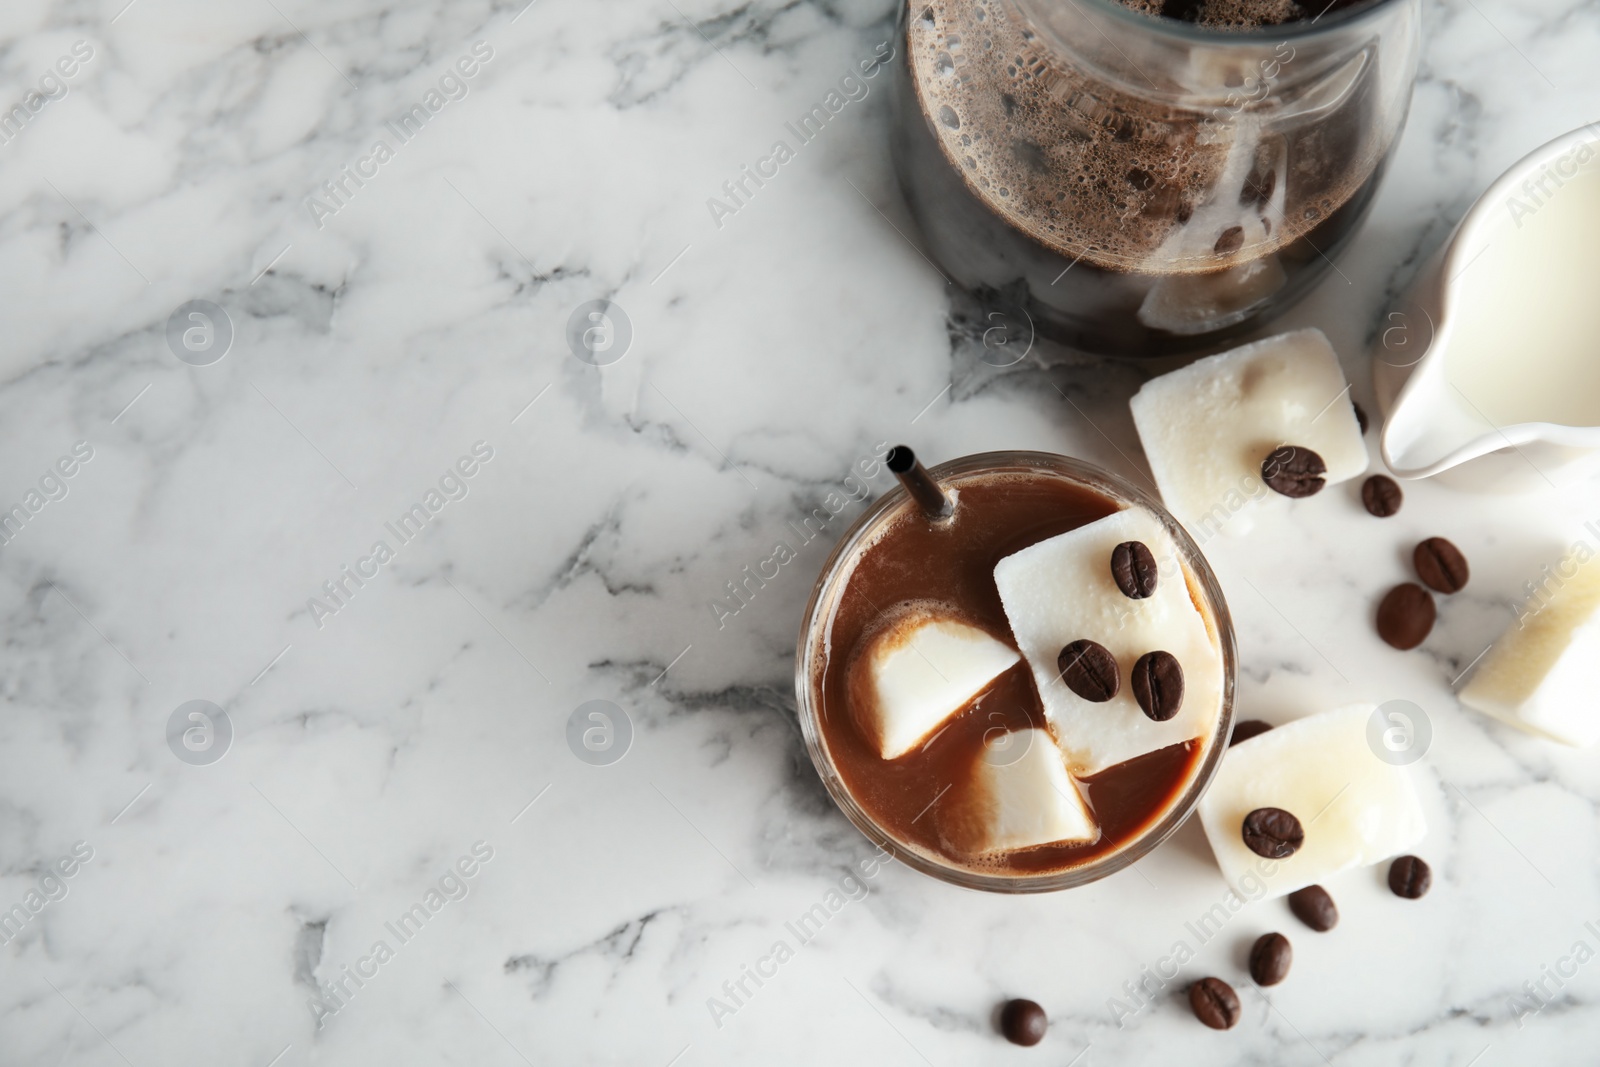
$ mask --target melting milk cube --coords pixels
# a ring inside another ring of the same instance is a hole
[[[965,623],[923,616],[909,617],[876,637],[856,669],[851,702],[858,726],[884,759],[895,759],[917,746],[996,677],[1019,661],[1018,653],[985,632]]]
[[[951,805],[940,829],[955,848],[977,856],[1061,842],[1093,841],[1099,837],[1098,825],[1066,769],[1061,752],[1047,730],[1034,728],[991,736],[977,759],[971,785],[961,805]]]
[[[1535,734],[1578,747],[1588,747],[1600,739],[1600,707],[1596,706],[1596,693],[1600,693],[1600,561],[1592,557],[1580,564],[1574,576],[1559,587],[1539,611],[1522,617],[1518,627],[1507,631],[1496,643],[1460,695],[1462,703]]]
[[[1031,670],[1045,710],[1066,754],[1070,771],[1081,778],[1161,747],[1213,736],[1219,713],[1223,679],[1220,651],[1191,596],[1172,540],[1152,513],[1130,508],[1031,546],[1004,559],[995,568],[995,580],[1014,637]],[[1072,691],[1061,679],[1057,658],[1066,645],[1083,638],[1104,646],[1116,658],[1121,678],[1120,691],[1108,702],[1090,702]],[[1185,695],[1178,713],[1166,721],[1153,721],[1137,704],[1130,681],[1134,665],[1147,651],[1171,652],[1183,670]],[[1110,568],[1113,549],[1127,540],[1145,543],[1158,564],[1158,580],[1153,596],[1131,600],[1117,587]]]
[[[1252,873],[1267,884],[1266,898],[1278,897],[1319,882],[1342,870],[1369,865],[1411,850],[1427,832],[1420,804],[1407,769],[1380,760],[1370,745],[1368,730],[1376,705],[1357,704],[1311,716],[1268,731],[1228,749],[1214,782],[1198,806],[1200,820],[1226,882],[1242,896],[1247,895],[1243,880]],[[1295,815],[1304,830],[1304,844],[1288,859],[1270,861],[1247,848],[1242,837],[1243,820],[1254,809],[1276,807]]]
[[[1262,506],[1285,506],[1288,499],[1268,488],[1261,478],[1261,463],[1280,445],[1297,445],[1315,451],[1326,463],[1325,484],[1335,484],[1363,474],[1369,461],[1338,359],[1324,334],[1315,328],[1272,337],[1203,359],[1147,382],[1130,401],[1133,419],[1165,505],[1190,531],[1212,533],[1226,526],[1231,533],[1245,533],[1254,524],[1250,512]]]

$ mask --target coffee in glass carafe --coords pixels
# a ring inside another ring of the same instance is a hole
[[[1307,0],[1135,0],[912,0],[902,12],[896,95],[895,156],[899,179],[930,254],[949,278],[991,302],[1023,308],[1039,332],[1076,348],[1109,355],[1159,355],[1211,346],[1291,304],[1326,273],[1368,209],[1404,122],[1417,62],[1420,0]]]

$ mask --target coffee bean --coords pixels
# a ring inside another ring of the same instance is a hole
[[[1243,742],[1268,731],[1273,728],[1271,724],[1258,720],[1246,720],[1236,724],[1233,729],[1230,746]]]
[[[1205,977],[1193,984],[1189,990],[1190,1004],[1197,1019],[1210,1028],[1221,1030],[1229,1029],[1238,1023],[1242,1013],[1239,1000],[1234,990],[1226,982],[1214,977]]]
[[[1244,237],[1243,228],[1239,226],[1233,226],[1223,231],[1216,240],[1214,247],[1215,253],[1219,255],[1227,255],[1237,251],[1242,247]]]
[[[1058,656],[1058,667],[1063,681],[1076,695],[1093,702],[1105,702],[1113,698],[1120,689],[1120,672],[1114,656],[1103,646],[1091,640],[1081,639],[1066,645]]]
[[[1451,594],[1457,592],[1467,584],[1469,577],[1469,567],[1462,553],[1449,541],[1440,537],[1432,537],[1419,543],[1414,551],[1413,560],[1416,571],[1426,585],[1442,593]]]
[[[1289,895],[1288,901],[1291,912],[1307,926],[1316,931],[1323,932],[1331,930],[1338,924],[1339,916],[1337,906],[1327,891],[1319,885],[1310,885]]]
[[[1417,647],[1428,635],[1436,619],[1436,607],[1430,594],[1416,583],[1403,583],[1390,590],[1379,604],[1376,619],[1376,627],[1380,637],[1394,648],[1407,650]]]
[[[1129,541],[1116,545],[1111,556],[1111,573],[1120,591],[1129,599],[1143,599],[1152,595],[1156,588],[1158,579],[1157,564],[1149,548],[1140,541]]]
[[[1285,496],[1299,498],[1313,495],[1323,489],[1326,466],[1322,458],[1314,451],[1299,446],[1285,445],[1274,450],[1261,464],[1261,477],[1268,487]]]
[[[1391,865],[1388,876],[1388,883],[1392,891],[1398,896],[1409,899],[1418,899],[1427,893],[1431,886],[1431,870],[1428,864],[1416,856],[1406,855],[1395,859]]]
[[[1006,1039],[1017,1045],[1030,1046],[1038,1044],[1045,1036],[1048,1026],[1047,1014],[1037,1002],[1025,999],[1011,999],[1003,1005],[1000,1016],[1000,1029]]]
[[[1369,420],[1367,414],[1361,405],[1352,398],[1352,405],[1358,424],[1361,435],[1365,435],[1369,427]]]
[[[1245,844],[1255,853],[1266,858],[1283,859],[1293,855],[1304,841],[1304,830],[1299,821],[1294,815],[1282,809],[1267,807],[1253,810],[1245,817],[1242,827],[1242,836]]]
[[[1169,652],[1159,650],[1144,654],[1135,662],[1130,679],[1131,689],[1138,704],[1151,720],[1166,721],[1175,716],[1181,707],[1184,695],[1184,675],[1179,661]]]
[[[1287,975],[1293,958],[1292,946],[1286,937],[1279,933],[1273,932],[1262,935],[1254,944],[1250,953],[1249,971],[1256,984],[1263,986],[1275,985],[1283,981]]]
[[[1403,494],[1399,486],[1393,479],[1378,473],[1368,478],[1362,486],[1361,494],[1363,505],[1370,514],[1376,517],[1391,517],[1399,511],[1403,502]]]

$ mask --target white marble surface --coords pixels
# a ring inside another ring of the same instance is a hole
[[[1297,937],[1296,972],[1268,1003],[1251,990],[1235,1032],[1203,1031],[1172,988],[1120,1028],[1108,1008],[1225,890],[1193,823],[1138,868],[1073,893],[1015,900],[956,891],[891,863],[720,1028],[706,1006],[870,850],[824,795],[794,730],[791,661],[798,616],[826,548],[819,537],[719,630],[711,602],[882,440],[905,440],[933,459],[989,448],[1056,449],[1139,477],[1143,465],[1125,405],[1139,372],[1064,361],[990,369],[950,321],[945,285],[907,243],[886,154],[886,87],[880,82],[719,229],[704,201],[889,34],[889,0],[539,2],[406,0],[9,0],[0,9],[2,98],[16,101],[82,39],[94,53],[0,153],[0,499],[10,506],[80,440],[94,455],[0,553],[0,907],[20,903],[76,841],[90,857],[0,953],[0,1061],[6,1064],[839,1063],[1553,1064],[1591,1062],[1600,1030],[1600,962],[1586,966],[1520,1027],[1507,1001],[1583,941],[1600,948],[1596,833],[1600,756],[1530,741],[1458,707],[1449,683],[1509,620],[1523,584],[1600,518],[1600,493],[1490,500],[1419,484],[1399,517],[1379,525],[1341,486],[1244,539],[1208,546],[1231,600],[1243,652],[1242,714],[1280,720],[1351,698],[1411,699],[1427,711],[1435,737],[1419,767],[1438,884],[1423,903],[1398,902],[1369,870],[1333,882],[1345,919],[1334,935],[1298,936],[1281,903],[1245,908],[1184,972],[1242,977],[1244,947],[1270,927]],[[1600,10],[1573,0],[1427,0],[1424,66],[1397,167],[1338,275],[1286,320],[1326,328],[1367,401],[1366,346],[1397,288],[1487,182],[1525,151],[1596,116]],[[1419,653],[1389,651],[1370,630],[1374,598],[1403,575],[1411,541],[1448,535],[1470,555],[1476,575]],[[303,203],[481,40],[494,54],[426,127],[318,230]],[[481,440],[494,456],[337,614],[314,620],[306,603]],[[600,371],[569,355],[562,330],[575,305],[606,295],[625,307],[636,333],[625,359]],[[224,305],[237,332],[227,357],[205,368],[179,363],[163,340],[171,311],[197,297]],[[236,734],[222,761],[196,767],[176,759],[163,733],[175,707],[197,698],[224,707]],[[621,763],[587,766],[565,744],[568,714],[592,698],[623,706],[636,734]],[[479,841],[493,857],[404,945],[385,929]],[[990,1010],[1008,994],[1038,998],[1055,1020],[1045,1046],[1015,1050],[993,1035]],[[381,938],[397,949],[339,1011],[318,1021],[307,1000]]]

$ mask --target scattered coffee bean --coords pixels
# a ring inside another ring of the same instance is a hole
[[[1037,1002],[1025,999],[1011,999],[1003,1005],[1000,1016],[1000,1026],[1003,1036],[1012,1043],[1023,1046],[1037,1045],[1045,1036],[1048,1026],[1047,1014]]]
[[[1414,551],[1413,560],[1418,575],[1426,585],[1442,593],[1451,594],[1457,592],[1467,584],[1469,577],[1469,567],[1463,555],[1453,543],[1441,537],[1433,537],[1419,543]]]
[[[1376,627],[1380,637],[1394,648],[1408,650],[1416,647],[1427,637],[1436,619],[1436,607],[1430,594],[1416,583],[1402,583],[1389,591],[1379,605],[1376,618]]]
[[[1293,855],[1300,847],[1304,840],[1304,830],[1298,819],[1291,813],[1279,808],[1266,807],[1253,810],[1245,817],[1242,827],[1242,836],[1245,844],[1255,853],[1266,858],[1283,859]]]
[[[1229,1029],[1236,1025],[1242,1014],[1239,1000],[1234,990],[1226,982],[1214,977],[1206,977],[1193,984],[1188,992],[1192,1009],[1197,1019],[1210,1028],[1221,1030]]]
[[[1136,701],[1149,718],[1155,721],[1168,721],[1180,710],[1184,695],[1184,676],[1180,662],[1169,652],[1159,650],[1146,653],[1137,660],[1131,672],[1130,685]]]
[[[1244,239],[1244,232],[1241,226],[1233,226],[1223,231],[1216,240],[1214,247],[1215,253],[1219,255],[1227,255],[1237,251],[1242,247]]]
[[[1119,544],[1114,548],[1111,558],[1111,573],[1120,591],[1129,599],[1144,599],[1152,595],[1156,589],[1158,577],[1156,562],[1149,548],[1140,541],[1130,541]]]
[[[1286,936],[1273,932],[1262,935],[1254,944],[1250,953],[1249,968],[1251,976],[1258,985],[1269,986],[1282,982],[1287,976],[1293,957],[1292,947]]]
[[[1294,498],[1308,497],[1320,491],[1324,486],[1325,462],[1316,452],[1299,446],[1285,445],[1274,450],[1261,464],[1261,477],[1268,487],[1283,495]]]
[[[1391,517],[1399,511],[1403,502],[1403,494],[1396,481],[1384,475],[1378,474],[1368,478],[1362,486],[1361,494],[1363,505],[1370,514],[1376,517]]]
[[[1319,885],[1310,885],[1289,895],[1288,901],[1291,912],[1307,926],[1316,931],[1325,932],[1334,928],[1339,920],[1338,908],[1330,895]]]
[[[1427,893],[1431,886],[1431,870],[1428,864],[1416,856],[1406,855],[1395,859],[1391,865],[1388,876],[1388,883],[1392,891],[1398,896],[1409,899],[1418,899]]]
[[[1367,414],[1361,405],[1352,398],[1352,404],[1361,434],[1365,435],[1369,427],[1369,420]]]
[[[1272,724],[1259,720],[1246,720],[1236,724],[1233,729],[1230,746],[1246,741],[1272,729]]]
[[[1065,684],[1081,698],[1094,702],[1105,702],[1113,698],[1120,689],[1120,672],[1114,656],[1103,646],[1091,640],[1081,639],[1064,646],[1058,657],[1058,668]]]

